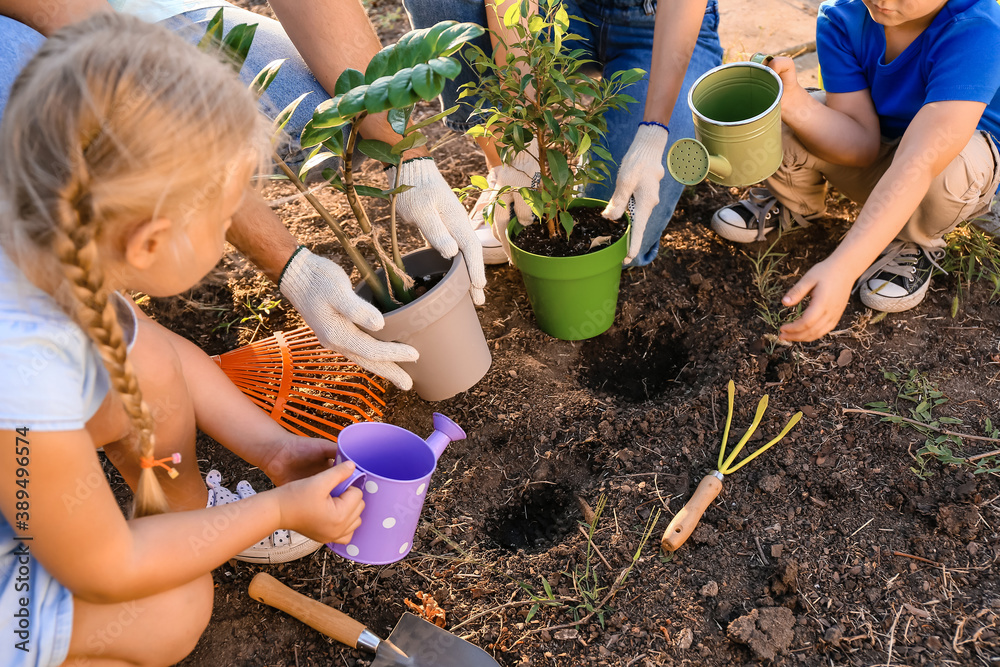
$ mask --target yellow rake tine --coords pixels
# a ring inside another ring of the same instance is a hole
[[[717,471],[723,472],[723,460],[725,455],[725,451],[728,443],[728,439],[734,408],[734,397],[735,387],[734,383],[731,379],[727,385],[728,401],[728,412],[718,459]]]
[[[789,421],[779,434],[772,440],[751,454],[734,467],[728,470],[723,474],[728,474],[736,471],[781,440],[798,422],[803,416],[803,412],[797,412]]]
[[[732,453],[726,460],[724,464],[724,469],[719,470],[724,474],[728,474],[734,470],[729,467],[737,457],[758,427],[766,410],[768,402],[768,395],[764,395],[758,404],[757,410],[753,421],[750,427],[741,439]]]

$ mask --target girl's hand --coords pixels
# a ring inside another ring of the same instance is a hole
[[[833,329],[838,323],[850,297],[852,282],[844,279],[845,272],[827,259],[813,266],[783,297],[782,304],[787,307],[796,305],[808,295],[812,295],[810,303],[799,319],[781,326],[778,339],[788,341],[812,341],[821,337]]]
[[[314,540],[322,542],[348,544],[355,530],[361,525],[360,515],[365,505],[360,490],[352,486],[339,497],[333,497],[329,494],[335,486],[349,477],[355,470],[354,462],[346,462],[308,478],[292,482],[273,491],[279,494],[280,526],[301,533]]]
[[[331,460],[335,458],[337,453],[337,445],[330,440],[287,434],[272,445],[272,454],[260,468],[277,487],[293,481],[306,478],[325,471],[331,467]]]

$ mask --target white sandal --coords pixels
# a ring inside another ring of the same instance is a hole
[[[311,554],[318,550],[322,544],[294,531],[279,529],[259,542],[236,555],[234,559],[247,562],[275,564],[292,561]],[[221,485],[221,472],[212,469],[206,476],[205,480],[209,495],[207,507],[222,506],[257,494],[248,481],[242,480],[237,485],[237,494],[232,492]]]

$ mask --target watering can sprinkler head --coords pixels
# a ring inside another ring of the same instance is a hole
[[[425,439],[426,442],[431,449],[436,459],[439,459],[444,450],[452,441],[466,439],[466,433],[459,425],[445,415],[438,413],[433,413],[434,432]]]
[[[700,142],[694,139],[686,138],[674,143],[668,151],[667,164],[670,173],[673,178],[684,185],[695,185],[711,175],[721,179],[729,177],[732,173],[732,166],[725,157],[717,155],[711,155],[706,147]]]

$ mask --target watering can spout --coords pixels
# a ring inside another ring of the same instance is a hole
[[[733,170],[729,161],[723,156],[710,154],[707,148],[695,139],[684,138],[676,142],[668,152],[667,162],[669,171],[675,180],[686,185],[694,185],[707,178],[714,180],[725,180],[732,174]]]
[[[425,441],[431,449],[436,459],[439,459],[444,450],[452,441],[466,439],[466,434],[462,428],[456,423],[445,415],[438,413],[433,413],[434,432],[427,437]]]

